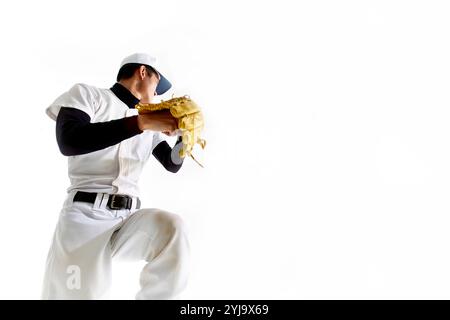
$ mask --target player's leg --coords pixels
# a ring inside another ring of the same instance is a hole
[[[144,260],[148,262],[140,273],[140,282],[141,290],[136,294],[136,299],[177,299],[179,294],[186,287],[189,271],[189,245],[186,227],[180,216],[160,209],[142,209],[137,211],[125,220],[123,225],[113,236],[111,240],[113,257],[128,260]]]
[[[51,247],[48,254],[42,294],[42,299],[100,299],[107,290],[110,284],[111,272],[111,257],[110,238],[121,221],[120,217],[116,219],[103,215],[103,212],[92,210],[92,204],[80,202],[76,202],[72,205],[67,206],[62,210],[55,230]]]

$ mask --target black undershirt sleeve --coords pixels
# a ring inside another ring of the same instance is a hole
[[[59,148],[62,154],[66,156],[71,156],[84,154],[100,150],[116,144],[123,140],[127,139],[143,132],[139,129],[137,121],[137,116],[133,116],[105,122],[90,123],[90,116],[85,112],[75,108],[62,107],[59,112],[56,121],[56,136]]]
[[[83,111],[75,108],[65,107],[61,107],[56,120],[56,137],[59,148],[62,154],[66,156],[71,156],[80,155],[100,150],[109,147],[143,132],[138,126],[137,120],[137,116],[133,116],[105,122],[90,123],[90,116]],[[159,162],[163,165],[166,170],[175,173],[181,168],[182,162],[178,164],[174,163],[171,156],[172,149],[166,141],[161,141],[154,149],[152,153]],[[176,144],[181,143],[181,137],[179,137]]]
[[[183,160],[184,159],[180,159],[182,160],[180,164],[177,164],[172,161],[172,149],[169,144],[165,141],[162,141],[154,148],[152,153],[157,160],[163,165],[165,169],[173,173],[177,173],[182,166]],[[175,145],[182,143],[182,138],[183,137],[179,136]]]

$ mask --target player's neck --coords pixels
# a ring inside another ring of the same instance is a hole
[[[138,87],[138,83],[132,79],[126,80],[120,80],[118,83],[120,84],[130,91],[134,96],[140,100],[142,99],[142,95],[139,92]]]

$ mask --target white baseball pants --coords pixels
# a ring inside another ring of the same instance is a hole
[[[110,286],[112,257],[130,260],[143,260],[147,261],[140,275],[140,289],[135,299],[177,299],[179,293],[186,287],[189,271],[189,246],[187,232],[183,221],[178,215],[159,209],[136,209],[134,200],[132,209],[112,210],[106,207],[107,197],[99,193],[94,204],[85,202],[73,202],[75,191],[68,194],[61,211],[47,259],[42,295],[42,299],[102,299]],[[131,275],[123,275],[129,277],[131,281],[138,281]]]

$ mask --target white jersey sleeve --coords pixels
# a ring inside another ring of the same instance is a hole
[[[56,121],[59,111],[61,107],[69,107],[78,109],[85,112],[89,115],[92,120],[96,111],[99,107],[99,95],[96,88],[85,84],[76,84],[68,91],[59,96],[46,110],[46,114],[52,119]]]

